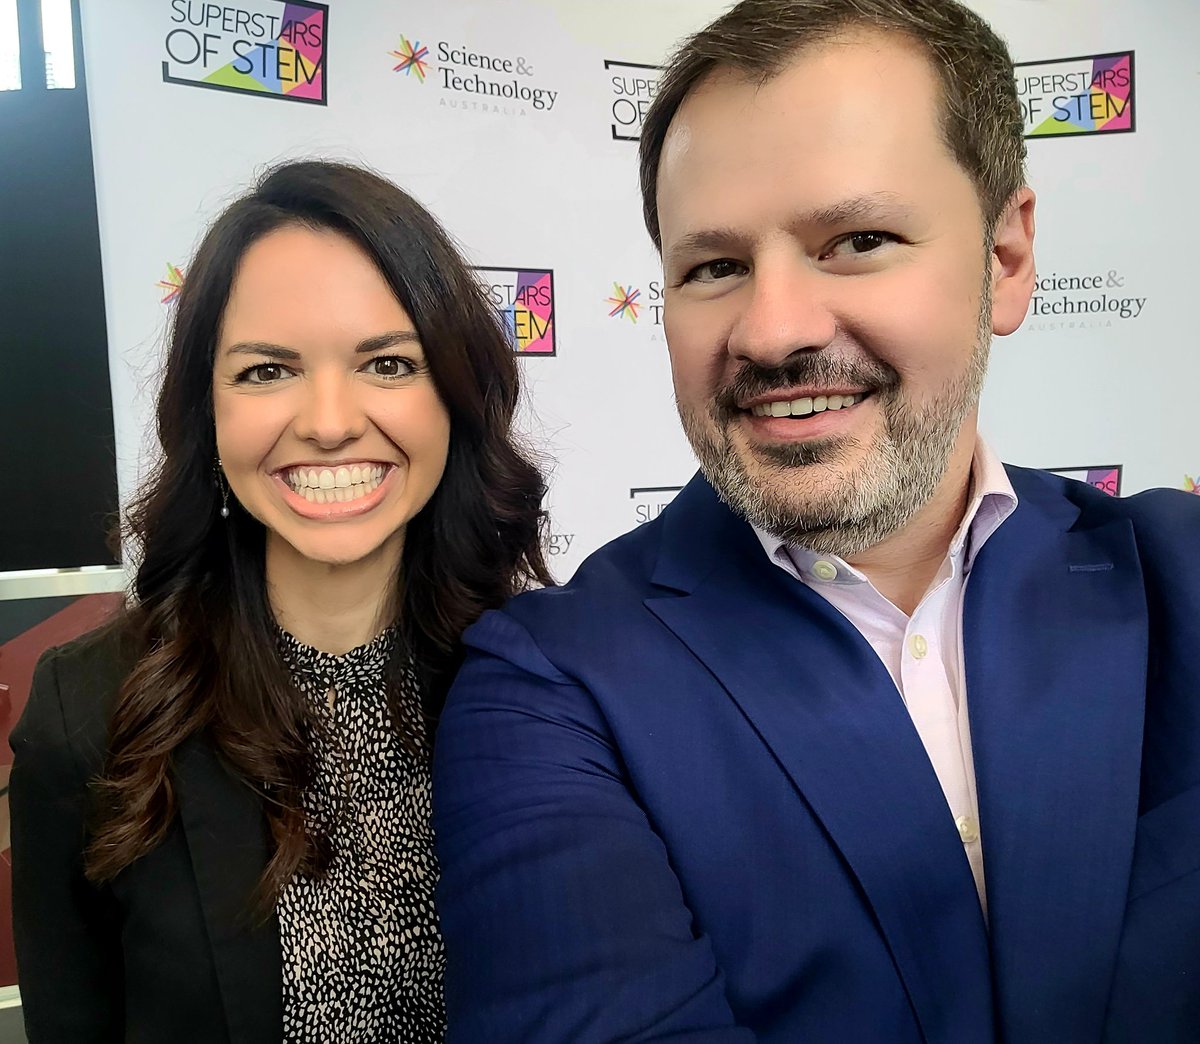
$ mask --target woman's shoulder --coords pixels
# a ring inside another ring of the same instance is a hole
[[[87,633],[64,644],[52,647],[41,655],[34,675],[52,672],[57,676],[60,685],[64,682],[74,685],[86,679],[93,684],[108,680],[117,685],[132,668],[136,661],[132,636],[123,616],[118,617]]]
[[[35,669],[28,701],[20,721],[12,733],[11,744],[17,757],[39,751],[48,756],[59,755],[85,763],[87,772],[99,767],[107,747],[108,723],[114,698],[121,683],[136,661],[128,630],[119,619],[72,641],[49,649],[40,658]]]

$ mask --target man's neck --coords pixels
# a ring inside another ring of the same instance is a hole
[[[281,540],[268,540],[266,567],[268,595],[272,610],[280,626],[298,640],[323,652],[339,655],[368,642],[391,622],[395,610],[394,597],[401,547],[386,546],[364,560],[344,565],[331,565],[306,559]]]
[[[971,480],[976,434],[973,427],[968,431],[966,427],[952,453],[946,473],[933,496],[904,528],[850,560],[850,564],[865,574],[879,592],[907,615],[912,615],[942,567],[953,539],[966,513],[972,485]]]

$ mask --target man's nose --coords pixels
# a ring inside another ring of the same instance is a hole
[[[837,325],[828,297],[830,275],[814,271],[803,258],[777,256],[757,262],[751,273],[743,310],[737,318],[728,340],[729,353],[739,361],[749,361],[765,367],[777,367],[796,351],[825,349],[834,341]]]

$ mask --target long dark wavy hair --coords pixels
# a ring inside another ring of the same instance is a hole
[[[543,556],[545,479],[513,438],[512,423],[519,396],[518,368],[498,316],[445,231],[423,207],[388,180],[349,164],[309,161],[279,165],[224,211],[204,236],[179,293],[156,415],[162,453],[155,471],[127,512],[125,530],[139,561],[131,600],[119,624],[136,657],[113,706],[106,768],[97,783],[98,813],[85,863],[90,880],[108,881],[163,840],[178,809],[172,778],[172,754],[190,737],[201,734],[231,771],[261,793],[274,847],[257,896],[265,909],[295,874],[323,874],[331,854],[323,831],[306,819],[301,796],[313,776],[312,722],[281,658],[265,583],[265,528],[231,500],[229,518],[220,518],[221,496],[216,483],[212,375],[219,328],[239,263],[252,243],[284,225],[334,231],[348,237],[372,259],[415,325],[436,387],[450,415],[450,444],[445,474],[427,506],[409,522],[395,591],[399,635],[388,684],[395,702],[403,672],[414,666],[430,717],[435,718],[459,660],[461,632],[483,612],[529,586],[552,583]]]

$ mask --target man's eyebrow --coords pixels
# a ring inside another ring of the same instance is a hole
[[[879,192],[850,198],[797,214],[788,223],[789,230],[816,227],[837,227],[851,224],[867,219],[899,218],[909,215],[912,209],[895,193]],[[732,227],[713,227],[688,233],[672,244],[667,252],[668,263],[677,258],[718,251],[743,244],[750,237],[744,232]]]
[[[355,350],[356,354],[368,353],[384,349],[409,344],[413,344],[420,348],[420,341],[416,331],[393,331],[373,336],[365,339],[359,343]]]
[[[268,342],[254,341],[236,343],[225,350],[228,355],[255,355],[264,356],[279,361],[293,362],[301,360],[301,353],[293,349]],[[414,331],[392,331],[364,339],[355,348],[355,354],[364,354],[405,344],[420,344],[418,336]]]
[[[793,220],[790,227],[811,226],[840,226],[871,218],[908,216],[912,209],[897,195],[889,191],[857,196],[799,214]]]
[[[677,258],[723,250],[742,243],[746,240],[745,234],[732,227],[716,227],[707,229],[701,229],[687,234],[671,244],[666,259],[669,263]]]

